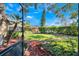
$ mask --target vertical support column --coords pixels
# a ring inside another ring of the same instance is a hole
[[[19,3],[22,9],[22,57],[24,54],[24,16],[23,7],[21,3]]]
[[[77,19],[78,25],[78,57],[79,55],[79,2],[78,5],[78,21]]]

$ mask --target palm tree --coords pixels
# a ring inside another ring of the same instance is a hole
[[[63,25],[66,27],[68,25],[68,21],[66,19],[65,13],[69,13],[70,14],[70,18],[71,18],[76,19],[78,15],[77,13],[77,9],[76,8],[74,13],[73,8],[75,5],[76,4],[70,4],[72,3],[67,4],[63,4],[62,7],[59,7],[58,4],[52,4],[51,3],[47,4],[46,5],[44,4],[34,4],[36,10],[38,7],[38,5],[40,6],[44,6],[44,7],[41,18],[41,26],[44,27],[46,22],[46,17],[45,19],[46,15],[47,14],[45,13],[50,11],[56,15],[56,17],[60,18],[60,20],[59,20],[62,26]],[[71,13],[71,11],[72,11],[72,12]],[[71,19],[71,20],[72,20],[73,19]]]
[[[13,33],[17,27],[17,26],[20,22],[21,17],[19,15],[13,14],[9,16],[11,16],[15,21],[15,24],[13,29],[12,32]]]
[[[77,11],[79,10],[75,9],[75,12],[73,11],[73,8],[76,4],[72,4],[73,3],[63,4],[63,6],[61,7],[58,6],[58,4],[51,4],[50,2],[49,4],[46,4],[48,7],[46,7],[46,12],[50,11],[56,15],[56,17],[58,17],[61,18],[61,21],[62,19],[65,21],[65,19],[64,18],[65,18],[65,13],[70,13],[70,18],[77,18],[78,14]],[[62,16],[62,15],[64,15]],[[49,5],[49,6],[48,5]],[[71,12],[72,11],[72,12]],[[63,13],[64,13],[64,14]],[[63,17],[64,16],[64,17]]]
[[[8,30],[9,20],[8,22],[7,16],[4,12],[5,8],[4,4],[0,4],[0,14],[2,15],[2,19],[0,19],[0,39],[1,40],[2,40],[1,42],[3,43],[2,44],[4,43],[2,42],[4,40],[4,38],[1,38],[1,36],[6,36],[6,34]]]
[[[75,6],[75,4],[69,3],[68,4],[63,4],[63,6],[62,7],[58,7],[58,4],[56,4],[55,3],[54,4],[53,3],[51,4],[51,3],[48,3],[48,4],[47,3],[45,9],[43,10],[41,19],[46,17],[43,17],[44,13],[45,12],[46,15],[46,12],[51,11],[52,13],[55,13],[56,16],[60,18],[63,18],[63,17],[60,16],[65,15],[65,13],[69,12],[71,14],[71,17],[70,18],[72,18],[73,15],[75,16],[73,18],[76,18],[77,15],[77,13],[74,12],[74,11],[72,11],[74,9],[72,7]],[[40,6],[42,6],[42,5],[45,6],[45,4],[37,4],[36,2],[35,4],[31,4],[30,2],[29,4],[22,4],[23,6],[24,13],[28,13],[29,11],[28,11],[28,8],[29,6],[34,6],[36,10],[38,8],[38,5]],[[41,20],[41,23],[43,23],[42,20]],[[75,11],[77,11],[77,9]],[[70,12],[71,10],[72,12]],[[64,12],[64,14],[62,12]],[[64,17],[64,18],[66,18]],[[45,23],[45,22],[44,23]]]

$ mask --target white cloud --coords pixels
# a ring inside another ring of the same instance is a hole
[[[31,19],[32,17],[33,16],[28,16],[25,18]]]
[[[35,12],[33,13],[37,13],[39,12]]]
[[[10,3],[9,6],[12,7],[13,7],[13,4]]]

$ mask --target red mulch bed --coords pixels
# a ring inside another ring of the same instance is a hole
[[[27,44],[27,49],[25,51],[24,55],[27,56],[51,56],[52,54],[48,51],[46,50],[48,49],[46,49],[41,46],[43,44],[41,42],[37,41],[29,41]]]

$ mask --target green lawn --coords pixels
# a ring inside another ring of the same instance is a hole
[[[45,40],[64,40],[62,39],[64,38],[53,35],[47,34],[34,34],[30,31],[26,31],[25,34],[25,41],[26,39],[29,40],[40,40],[38,41]]]
[[[78,43],[77,45],[78,41],[77,39],[79,39],[77,37],[73,37],[72,39],[72,37],[66,38],[62,36],[58,36],[47,34],[33,34],[32,32],[28,31],[26,31],[25,34],[25,40],[29,40],[27,41],[32,40],[36,40],[44,42],[49,42],[46,44],[41,45],[45,48],[46,48],[55,55],[77,55],[78,51],[77,52],[78,47]]]

